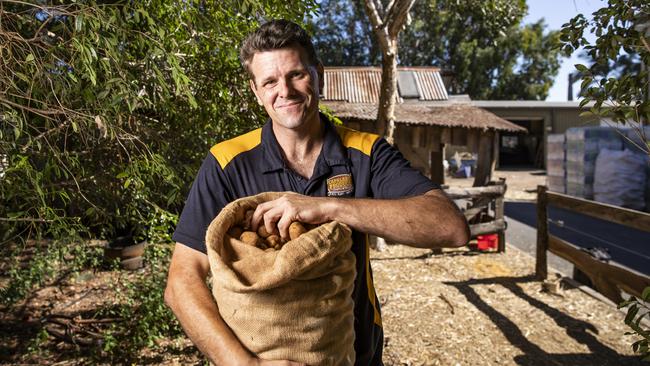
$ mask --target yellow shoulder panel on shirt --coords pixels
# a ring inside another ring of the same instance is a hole
[[[369,156],[371,155],[371,151],[374,144],[379,138],[379,135],[363,132],[358,131],[338,125],[337,124],[336,129],[343,143],[346,148],[352,148],[356,149]]]
[[[262,127],[247,133],[226,141],[224,141],[213,146],[210,151],[217,160],[222,169],[225,169],[226,165],[235,158],[239,154],[250,150],[257,146],[261,143],[261,136]]]

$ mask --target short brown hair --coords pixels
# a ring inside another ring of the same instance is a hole
[[[309,35],[302,27],[295,23],[284,19],[280,19],[270,21],[262,25],[255,31],[249,34],[242,44],[240,52],[240,61],[251,77],[253,76],[250,70],[249,65],[255,53],[281,49],[294,46],[299,46],[305,51],[308,58],[308,62],[312,65],[318,65],[320,62],[317,55]]]

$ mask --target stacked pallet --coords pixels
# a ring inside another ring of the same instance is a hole
[[[646,161],[645,168],[645,176],[646,180],[645,187],[645,211],[650,213],[650,153],[649,155],[650,147],[650,126],[646,126],[642,128],[630,128],[626,133],[626,137],[623,142],[625,150],[630,150],[636,154],[643,155]]]
[[[547,171],[547,185],[549,190],[560,193],[566,193],[566,169],[565,165],[566,161],[566,157],[565,134],[549,134],[547,137],[547,159],[546,163]]]
[[[595,166],[596,159],[600,151],[604,149],[613,150],[623,150],[623,144],[620,132],[613,128],[603,127],[580,127],[578,128],[571,128],[566,131],[566,193],[573,196],[589,199],[593,199],[593,189]]]

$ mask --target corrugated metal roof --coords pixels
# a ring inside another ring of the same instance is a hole
[[[325,67],[324,74],[324,87],[322,99],[328,101],[343,101],[351,103],[377,103],[379,95],[381,80],[381,68],[375,67]],[[408,71],[413,73],[419,94],[419,100],[424,101],[434,101],[447,100],[448,96],[438,68],[432,67],[398,67],[398,72]]]

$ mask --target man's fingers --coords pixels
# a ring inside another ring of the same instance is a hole
[[[282,239],[286,241],[290,240],[289,229],[289,227],[293,221],[293,217],[290,216],[285,213],[279,221],[277,226],[279,232]]]
[[[271,203],[275,201],[267,201],[269,202],[265,202],[258,205],[255,210],[251,221],[251,226],[253,231],[257,231],[258,228],[264,218],[265,213],[274,206]]]
[[[267,231],[272,234],[278,234],[278,230],[277,225],[278,221],[282,219],[283,213],[283,209],[280,207],[273,207],[264,213],[263,220],[264,220],[263,224],[264,224]]]

